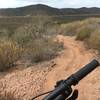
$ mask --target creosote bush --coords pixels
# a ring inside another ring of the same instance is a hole
[[[6,70],[14,65],[14,64],[19,58],[21,53],[21,49],[20,48],[17,44],[16,42],[13,42],[9,40],[0,40],[0,71],[2,71]]]

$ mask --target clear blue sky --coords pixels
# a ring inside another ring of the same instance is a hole
[[[100,7],[100,0],[0,0],[0,8],[12,8],[24,6],[28,5],[39,4],[45,4],[53,7],[60,8],[73,8],[88,7]]]

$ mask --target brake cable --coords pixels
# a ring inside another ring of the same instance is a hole
[[[45,92],[36,96],[31,99],[32,100],[33,100],[43,95],[53,92],[53,90],[50,91],[46,92]]]

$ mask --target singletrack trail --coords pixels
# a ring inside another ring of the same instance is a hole
[[[52,90],[54,87],[56,83],[56,81],[63,79],[66,79],[67,77],[75,72],[88,63],[94,58],[95,54],[92,50],[87,50],[84,45],[83,42],[77,41],[75,41],[74,37],[64,36],[60,36],[59,34],[58,39],[59,41],[64,43],[64,48],[65,48],[61,55],[57,58],[55,60],[56,66],[51,70],[53,71],[50,71],[46,77],[46,81],[44,83],[43,90],[45,91]],[[100,70],[99,72],[97,68],[96,70],[89,75],[78,84],[77,89],[79,89],[79,96],[78,100],[100,100],[100,79],[99,74],[100,76]]]
[[[32,97],[39,94],[49,90],[51,90],[55,87],[54,86],[58,80],[65,79],[73,73],[75,72],[88,63],[94,58],[96,54],[94,50],[90,50],[86,49],[84,43],[79,41],[75,41],[75,37],[65,36],[59,35],[58,34],[57,39],[59,42],[63,42],[64,46],[64,50],[60,51],[58,56],[50,61],[48,61],[41,63],[32,65],[32,67],[24,67],[24,65],[19,65],[13,68],[6,72],[0,73],[0,94],[2,93],[9,92],[13,93],[16,98],[19,97],[22,99],[16,99],[18,100],[31,100]],[[76,87],[79,91],[79,96],[78,100],[100,100],[100,72],[99,68],[98,68],[79,83]],[[41,98],[37,99],[40,100],[41,100]]]

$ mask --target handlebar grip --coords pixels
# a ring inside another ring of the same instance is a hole
[[[60,86],[56,87],[56,88],[53,92],[46,96],[43,100],[53,100],[62,93],[67,90],[67,91],[67,92],[71,92],[69,91],[68,90],[69,90],[68,87],[72,87],[70,86],[75,85],[88,74],[92,71],[98,66],[100,65],[100,63],[96,60],[95,59],[81,69],[77,72],[74,74],[73,74],[68,78],[61,83]]]
[[[96,60],[95,59],[81,69],[79,71],[72,75],[73,79],[74,77],[76,81],[77,79],[77,83],[78,82],[91,72],[98,66],[100,65],[100,63]],[[77,84],[73,84],[71,85],[75,85]]]

